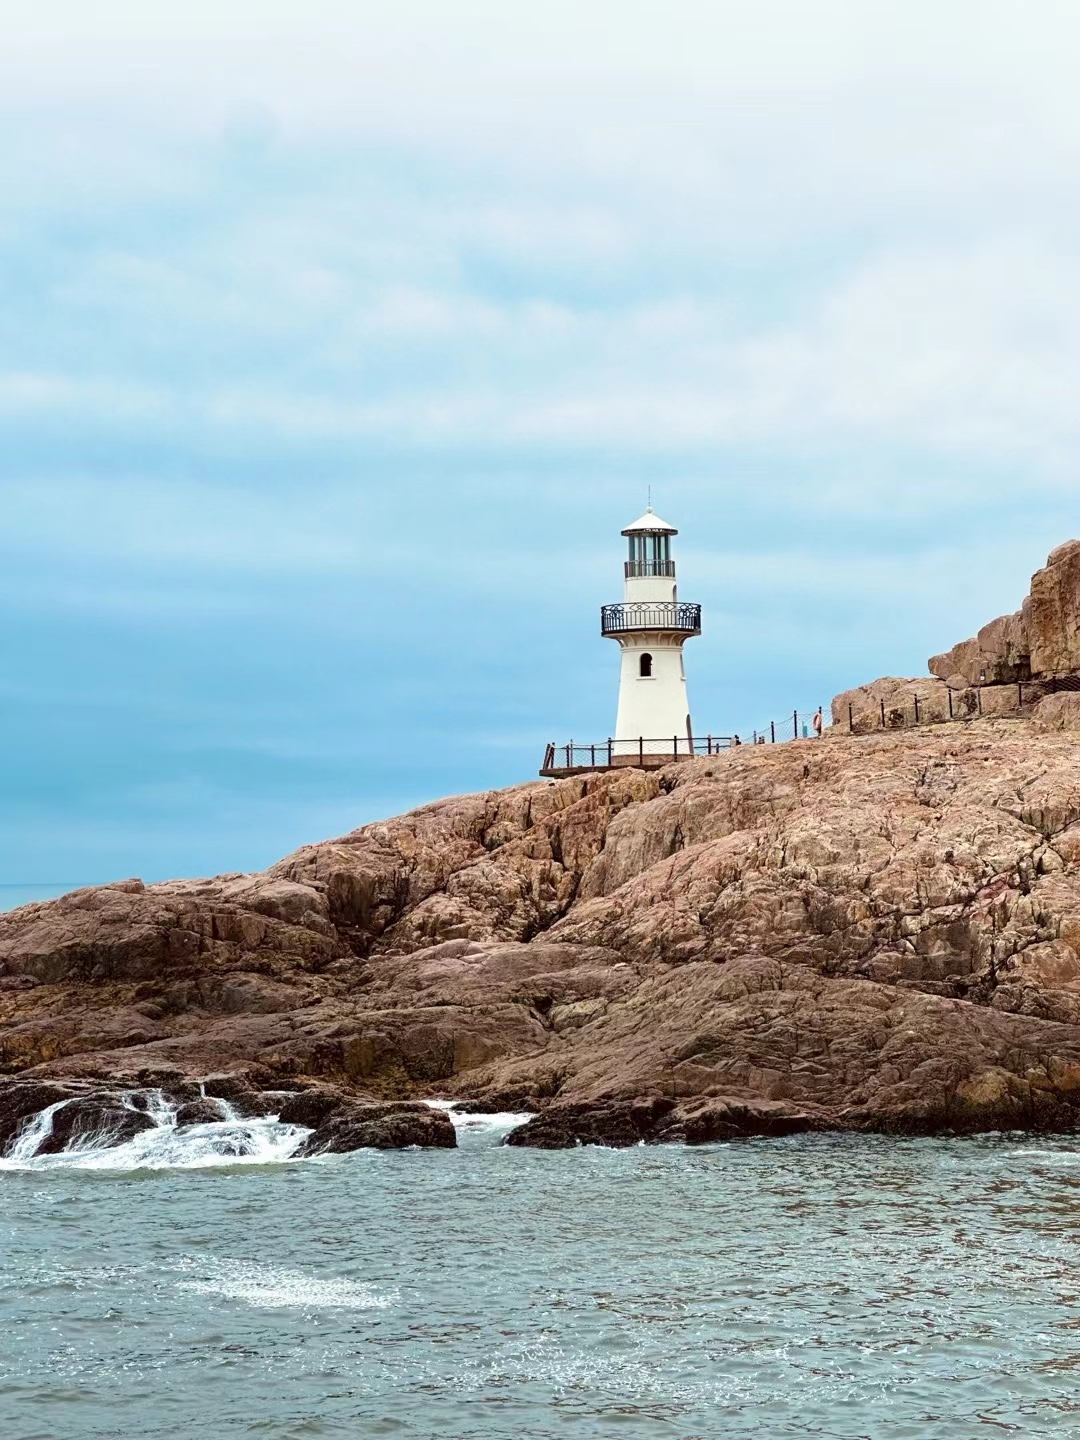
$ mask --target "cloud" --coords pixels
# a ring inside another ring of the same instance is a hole
[[[371,276],[328,275],[325,289],[339,298],[315,338],[304,334],[306,299],[280,298],[278,322],[303,348],[279,366],[251,349],[241,375],[192,373],[148,383],[128,375],[0,373],[0,413],[15,419],[66,415],[125,429],[135,422],[240,434],[377,442],[406,448],[459,447],[487,450],[631,446],[642,449],[842,447],[867,441],[983,461],[1005,457],[1038,465],[1050,484],[1072,480],[1078,428],[1076,401],[1080,375],[1080,263],[1042,240],[1005,228],[971,245],[929,245],[886,251],[863,260],[816,294],[803,294],[797,314],[753,325],[734,317],[727,296],[687,293],[600,306],[390,284],[379,294],[358,294]],[[209,304],[190,317],[189,334],[208,333],[222,320]],[[143,315],[156,304],[151,288],[142,289]],[[251,311],[256,302],[237,299],[236,310]]]
[[[0,880],[32,826],[38,853],[96,873],[92,837],[99,822],[114,872],[138,871],[144,843],[167,873],[170,828],[185,837],[174,868],[192,869],[199,830],[215,829],[212,865],[262,863],[306,837],[311,815],[338,808],[517,780],[534,768],[536,736],[603,734],[611,721],[613,659],[596,635],[595,605],[618,594],[622,524],[642,507],[647,484],[680,526],[680,584],[706,604],[707,630],[688,657],[696,717],[716,732],[890,669],[907,669],[1019,600],[1029,573],[1075,524],[1080,212],[1074,181],[1080,102],[1072,71],[1080,18],[1064,4],[697,0],[517,6],[494,0],[237,1],[229,4],[11,3],[0,69],[0,186],[0,542],[9,784],[56,803],[13,829]]]

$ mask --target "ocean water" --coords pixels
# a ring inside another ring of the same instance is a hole
[[[7,1440],[84,1440],[123,1437],[288,1440],[325,1436],[508,1440],[524,1437],[806,1437],[947,1440],[996,1435],[1080,1437],[1080,1144],[1016,1136],[908,1141],[819,1136],[708,1146],[538,1152],[500,1146],[515,1116],[460,1119],[457,1152],[362,1152],[307,1161],[289,1160],[306,1131],[232,1117],[178,1133],[163,1107],[159,1127],[119,1149],[34,1158],[45,1119],[0,1170],[0,1431]]]
[[[0,914],[30,903],[53,899],[79,887],[74,883],[41,883],[33,884],[0,882]]]

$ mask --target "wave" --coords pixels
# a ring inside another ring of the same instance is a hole
[[[427,1105],[447,1112],[460,1141],[463,1136],[500,1137],[534,1119],[533,1113],[503,1112],[480,1113],[476,1114],[459,1112],[455,1107],[462,1102],[450,1100],[428,1100]]]
[[[151,1120],[154,1126],[117,1145],[115,1131],[108,1128],[76,1137],[59,1153],[41,1153],[53,1133],[55,1116],[74,1099],[64,1099],[45,1108],[26,1123],[0,1161],[0,1171],[35,1172],[62,1170],[129,1172],[300,1163],[297,1153],[312,1130],[300,1125],[281,1123],[276,1115],[245,1119],[224,1099],[213,1100],[221,1119],[183,1126],[177,1124],[179,1103],[160,1090],[128,1091],[117,1097],[119,1104]],[[458,1113],[455,1101],[433,1100],[426,1103],[447,1112],[460,1139],[498,1141],[515,1128],[534,1118],[530,1115],[507,1112],[484,1114]],[[309,1157],[315,1163],[340,1157]]]
[[[177,1127],[178,1104],[159,1090],[126,1092],[119,1098],[123,1106],[151,1119],[154,1125],[119,1145],[111,1144],[109,1129],[80,1136],[67,1148],[56,1154],[41,1154],[41,1148],[52,1135],[55,1114],[73,1101],[61,1100],[41,1111],[22,1130],[0,1162],[0,1171],[39,1171],[66,1169],[119,1171],[210,1168],[217,1166],[272,1164],[290,1160],[312,1130],[302,1126],[281,1124],[276,1116],[243,1119],[227,1101],[215,1100],[221,1120]]]

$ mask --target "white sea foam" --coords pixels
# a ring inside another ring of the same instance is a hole
[[[299,1270],[267,1266],[248,1261],[229,1259],[191,1260],[180,1261],[175,1268],[191,1277],[177,1282],[180,1290],[237,1301],[257,1308],[348,1309],[352,1310],[385,1309],[394,1304],[395,1296],[377,1292],[369,1286],[343,1277],[322,1277]]]
[[[459,1103],[451,1100],[427,1100],[427,1104],[432,1108],[443,1110],[447,1113],[459,1135],[504,1135],[535,1118],[529,1113],[505,1112],[494,1112],[478,1114],[461,1113],[454,1107]]]
[[[152,1120],[154,1125],[118,1146],[108,1129],[80,1136],[58,1155],[39,1153],[52,1132],[55,1114],[72,1102],[68,1099],[53,1104],[30,1119],[0,1162],[0,1171],[41,1171],[65,1169],[123,1172],[142,1170],[188,1169],[275,1164],[292,1160],[311,1131],[308,1127],[282,1124],[276,1117],[244,1118],[225,1099],[214,1100],[222,1119],[177,1128],[177,1104],[160,1090],[128,1093],[119,1098],[128,1109],[135,1110]],[[454,1101],[438,1100],[427,1103],[448,1113],[459,1137],[498,1139],[532,1119],[528,1113],[498,1112],[483,1114],[458,1113]]]
[[[0,1170],[39,1171],[58,1169],[121,1171],[204,1168],[279,1163],[291,1159],[311,1130],[302,1126],[280,1124],[276,1116],[243,1119],[227,1101],[217,1101],[222,1120],[177,1128],[177,1106],[159,1090],[124,1094],[123,1104],[148,1116],[155,1124],[121,1145],[111,1145],[108,1131],[81,1136],[73,1146],[58,1154],[39,1154],[40,1148],[52,1132],[54,1114],[71,1101],[61,1101],[44,1109],[25,1126],[0,1164]]]

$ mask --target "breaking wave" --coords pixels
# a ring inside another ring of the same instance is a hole
[[[117,1098],[124,1107],[152,1120],[153,1126],[118,1145],[110,1128],[78,1136],[60,1153],[42,1153],[42,1148],[51,1137],[56,1114],[73,1101],[67,1098],[49,1106],[27,1121],[0,1161],[0,1171],[36,1172],[63,1169],[127,1172],[278,1164],[299,1159],[297,1153],[312,1130],[303,1126],[281,1123],[276,1115],[245,1119],[226,1100],[214,1099],[221,1119],[178,1127],[178,1102],[158,1090],[127,1092]],[[484,1114],[459,1114],[453,1101],[435,1100],[427,1103],[448,1113],[460,1141],[497,1142],[512,1130],[529,1121],[532,1115],[507,1112]]]
[[[464,1137],[500,1138],[530,1121],[535,1117],[530,1113],[498,1112],[476,1114],[459,1112],[456,1107],[460,1102],[449,1100],[429,1100],[428,1104],[433,1108],[443,1110],[447,1112],[460,1141]]]
[[[59,1168],[119,1171],[208,1168],[218,1166],[273,1164],[291,1159],[311,1130],[302,1126],[281,1124],[276,1116],[243,1119],[227,1101],[215,1100],[221,1120],[177,1127],[178,1104],[158,1090],[126,1092],[121,1098],[123,1106],[150,1118],[155,1124],[120,1145],[110,1144],[110,1130],[83,1135],[58,1154],[39,1153],[52,1133],[55,1114],[73,1101],[65,1099],[47,1107],[26,1124],[0,1162],[0,1170],[41,1171]]]

